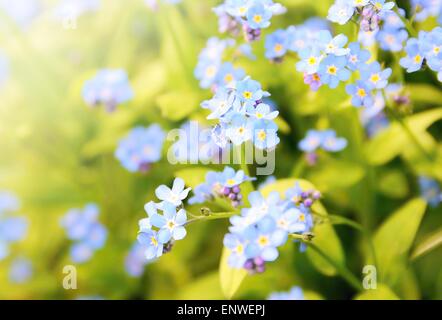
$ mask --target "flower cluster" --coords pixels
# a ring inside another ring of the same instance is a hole
[[[76,263],[83,263],[89,261],[92,257],[95,251],[100,249],[105,245],[107,238],[107,229],[98,221],[99,211],[98,206],[92,203],[88,203],[83,209],[70,209],[61,220],[61,226],[65,229],[68,239],[74,241],[70,251],[72,261]]]
[[[261,30],[270,26],[271,22],[270,21],[273,15],[281,14],[286,12],[286,10],[280,3],[275,3],[271,0],[225,0],[225,2],[213,10],[219,18],[219,28],[220,32],[229,32],[235,36],[239,34],[242,28],[246,41],[250,42],[258,40],[261,34]]]
[[[433,207],[437,207],[442,201],[442,193],[441,189],[436,180],[427,177],[421,176],[418,181],[422,197]]]
[[[146,266],[147,262],[145,255],[145,248],[137,240],[132,246],[130,250],[125,259],[125,269],[128,274],[132,277],[139,277],[143,274],[145,266]]]
[[[316,200],[320,198],[321,194],[317,191],[313,190],[303,191],[297,183],[294,187],[286,191],[286,199],[281,199],[278,192],[273,192],[265,199],[259,191],[255,191],[249,194],[250,208],[243,208],[240,215],[233,216],[230,220],[231,224],[229,228],[230,233],[226,234],[224,240],[224,244],[230,251],[228,262],[232,268],[243,268],[247,270],[251,273],[261,273],[265,271],[265,263],[276,260],[279,254],[277,248],[286,243],[290,236],[295,234],[302,235],[307,233],[313,228],[313,220],[310,208]]]
[[[420,70],[423,66],[427,66],[432,70],[438,73],[438,79],[442,82],[442,27],[435,27],[432,31],[428,32],[421,31],[418,38],[410,38],[407,42],[405,50],[406,56],[400,60],[400,64],[410,73]]]
[[[237,82],[235,87],[227,87],[219,88],[213,98],[202,103],[202,107],[210,110],[210,114],[207,118],[208,120],[216,119],[220,122],[213,128],[212,137],[217,145],[224,149],[230,143],[237,146],[249,141],[253,142],[256,148],[263,150],[273,150],[280,141],[277,135],[278,127],[273,120],[277,117],[279,111],[272,111],[271,107],[263,102],[264,98],[271,95],[267,92],[262,90],[260,83],[247,77]]]
[[[395,6],[395,2],[387,2],[384,0],[336,0],[334,4],[330,7],[327,18],[331,21],[343,25],[345,24],[356,15],[360,17],[359,21],[361,29],[365,31],[372,31],[377,29],[382,18],[381,18],[384,14],[392,12],[393,7]]]
[[[271,293],[267,299],[268,300],[304,300],[304,295],[302,290],[300,287],[294,286],[289,291],[285,292],[277,292]]]
[[[23,217],[12,216],[12,214],[19,209],[20,205],[18,200],[12,193],[5,191],[0,192],[0,261],[7,257],[9,254],[9,249],[10,245],[17,242],[21,240],[25,237],[27,231],[28,225],[27,220]]]
[[[128,171],[133,172],[147,172],[150,168],[152,163],[154,163],[160,160],[163,145],[165,138],[165,134],[159,125],[155,124],[148,127],[141,127],[141,126],[133,128],[125,138],[120,141],[118,147],[115,152],[115,156]]]
[[[214,200],[216,198],[225,198],[229,200],[234,208],[241,205],[243,196],[241,192],[240,186],[243,182],[252,180],[253,179],[245,175],[244,171],[241,170],[237,171],[230,167],[226,167],[222,172],[209,171],[206,175],[205,182],[195,187],[193,197],[189,199],[188,204],[201,204],[205,202]]]
[[[185,188],[185,182],[180,178],[175,178],[172,188],[162,185],[157,188],[155,192],[158,199],[163,200],[159,204],[151,201],[145,205],[145,210],[149,216],[139,221],[139,228],[138,241],[143,247],[146,260],[153,260],[170,251],[175,241],[183,239],[186,235],[186,231],[185,227],[187,220],[187,216],[186,212],[183,208],[183,200],[186,199],[191,188]],[[161,215],[159,211],[163,211]]]
[[[195,77],[200,81],[200,86],[203,88],[210,88],[215,92],[218,87],[234,84],[235,81],[243,79],[245,75],[244,69],[239,68],[235,68],[231,62],[223,62],[223,57],[226,49],[231,48],[235,45],[235,41],[232,39],[225,39],[223,40],[213,37],[208,40],[205,48],[200,52],[197,65],[194,72]]]
[[[10,281],[14,283],[24,283],[26,282],[32,277],[33,273],[33,266],[31,261],[25,258],[19,257],[21,258],[16,258],[12,263],[10,268],[9,277]]]
[[[117,106],[130,100],[133,98],[133,92],[129,82],[128,77],[125,71],[120,69],[102,69],[97,73],[95,77],[85,82],[82,93],[83,94],[83,98],[87,104],[91,106],[104,105],[109,112],[114,111]]]
[[[341,137],[337,137],[335,130],[327,129],[329,130],[309,130],[306,135],[306,137],[299,142],[298,146],[300,150],[309,154],[315,153],[320,148],[328,152],[338,152],[344,149],[347,145],[347,140]]]

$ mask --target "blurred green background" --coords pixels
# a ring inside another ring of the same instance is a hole
[[[188,167],[169,165],[165,157],[147,174],[131,174],[120,165],[113,155],[118,140],[137,124],[159,123],[165,130],[176,128],[187,119],[204,121],[206,113],[198,105],[212,94],[200,88],[193,74],[198,54],[209,37],[218,35],[217,18],[210,9],[220,2],[211,0],[185,0],[179,6],[163,5],[153,12],[140,0],[105,0],[98,11],[79,16],[76,29],[67,29],[45,9],[27,28],[22,28],[2,12],[0,22],[0,48],[10,59],[9,78],[0,91],[0,188],[14,191],[22,201],[21,213],[30,219],[30,230],[25,240],[14,246],[10,258],[0,262],[0,299],[73,299],[82,296],[100,296],[106,299],[161,299],[224,298],[219,285],[218,266],[228,222],[214,221],[190,226],[185,240],[177,243],[172,253],[149,265],[141,278],[130,278],[124,270],[124,259],[136,237],[139,219],[144,217],[143,205],[154,197],[154,190],[160,184],[170,184],[175,173]],[[273,64],[264,58],[264,41],[252,44],[257,61],[240,58],[237,62],[272,95],[286,124],[281,135],[282,142],[277,149],[275,175],[279,178],[289,177],[301,156],[296,144],[309,128],[330,126],[349,140],[349,147],[339,155],[327,158],[317,167],[304,171],[303,177],[313,182],[324,195],[324,203],[329,212],[353,218],[374,230],[397,208],[419,194],[416,176],[424,173],[442,181],[442,122],[433,120],[428,129],[419,131],[419,138],[436,157],[432,163],[422,162],[410,141],[396,137],[368,142],[359,121],[356,108],[339,108],[347,98],[343,88],[333,91],[326,89],[311,93],[294,67],[295,60],[288,59],[280,64]],[[309,260],[293,246],[283,247],[280,259],[271,265],[265,274],[247,278],[234,298],[266,298],[272,291],[287,290],[295,284],[326,299],[351,299],[355,293],[340,277],[329,277],[318,272]],[[105,247],[97,252],[91,261],[78,267],[78,290],[63,290],[63,266],[70,264],[67,241],[58,221],[70,207],[81,207],[88,202],[97,202],[101,208],[100,220],[109,230],[109,237]],[[112,114],[87,107],[81,97],[82,84],[102,68],[124,68],[128,73],[136,97]],[[401,299],[442,299],[442,247],[413,262],[399,274],[393,289]],[[439,84],[425,72],[407,77],[407,87],[412,99],[414,112],[441,110],[442,94]],[[306,18],[314,16],[325,17],[332,1],[280,0],[289,10],[286,14],[274,18],[267,34],[277,29],[302,23]],[[337,226],[337,231],[342,243],[349,268],[359,275],[365,262],[360,235],[348,228]],[[34,263],[34,276],[26,284],[12,284],[8,279],[9,264],[15,256],[27,256]],[[442,225],[441,207],[427,210],[417,236],[417,242]],[[392,61],[391,54],[381,53],[382,61]],[[336,28],[351,35],[351,26]],[[367,161],[367,153],[381,159]],[[46,1],[45,5],[49,8],[57,1]],[[397,152],[390,155],[392,147]]]

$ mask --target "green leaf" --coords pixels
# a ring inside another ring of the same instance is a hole
[[[224,248],[221,259],[219,270],[220,282],[222,291],[224,295],[227,299],[231,299],[237,291],[243,281],[247,275],[247,271],[244,268],[238,269],[231,268],[228,264],[228,258],[231,252],[226,248]]]
[[[377,284],[377,289],[373,289],[367,290],[362,293],[358,294],[354,299],[355,300],[399,300],[399,297],[387,286],[383,284]]]
[[[170,120],[174,121],[178,121],[183,119],[192,113],[199,105],[199,97],[190,90],[184,90],[180,91],[175,91],[164,94],[158,97],[156,101],[161,111],[162,116],[163,116]]]
[[[441,91],[433,86],[425,84],[411,84],[406,86],[408,92],[410,92],[410,99],[414,102],[418,102],[428,104],[439,104],[442,100],[442,95]]]
[[[411,255],[411,259],[413,260],[418,258],[426,254],[442,245],[442,227],[436,231],[425,238],[422,242],[418,244]]]
[[[404,129],[397,123],[393,123],[392,125],[378,133],[371,141],[369,141],[366,147],[366,155],[369,162],[374,165],[381,165],[388,162],[405,150],[413,145]],[[438,108],[433,110],[422,112],[407,118],[404,121],[413,133],[415,135],[419,138],[419,135],[435,122],[442,118],[442,109]]]
[[[394,213],[383,223],[374,236],[374,244],[378,262],[379,273],[383,283],[390,284],[394,284],[398,276],[406,265],[408,253],[412,245],[419,226],[425,212],[426,206],[426,202],[419,197],[410,201]]]
[[[404,198],[409,192],[407,180],[405,175],[402,171],[398,170],[389,170],[381,174],[379,179],[377,189],[385,195],[392,198]]]
[[[324,223],[324,224],[315,225],[313,232],[315,236],[312,242],[316,245],[323,251],[327,253],[335,262],[343,265],[345,262],[345,255],[340,240],[331,224]],[[265,196],[266,196],[273,191],[278,191],[283,198],[287,189],[294,187],[296,182],[298,182],[301,188],[307,190],[312,189],[316,189],[314,185],[308,181],[304,180],[290,179],[282,179],[263,188],[260,192]],[[333,266],[317,253],[312,250],[307,250],[307,256],[311,261],[317,270],[326,275],[331,276],[335,275],[337,272]],[[315,203],[312,209],[317,213],[323,215],[327,215],[327,212],[323,206],[319,203]]]
[[[223,294],[221,291],[218,273],[215,271],[200,277],[191,281],[189,285],[180,290],[177,296],[177,299],[182,300],[219,300],[223,298]]]
[[[185,169],[179,170],[175,172],[175,176],[180,178],[184,180],[187,186],[194,188],[205,181],[205,177],[209,169],[202,167],[193,167]]]

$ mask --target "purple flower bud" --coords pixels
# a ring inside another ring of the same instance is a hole
[[[228,196],[231,192],[231,189],[227,187],[224,187],[222,191],[222,192],[224,196]]]
[[[231,203],[234,208],[236,208],[236,207],[240,206],[241,202],[240,204],[240,201],[235,201],[237,200],[233,201],[231,202],[233,203]]]
[[[232,200],[236,200],[236,194],[232,193],[231,192],[228,196],[229,199]]]
[[[143,173],[147,173],[151,168],[151,164],[146,162],[145,163],[141,163],[139,166],[139,171]]]
[[[255,257],[254,260],[255,265],[258,266],[262,266],[266,263],[265,262],[261,257]]]
[[[265,265],[261,265],[256,267],[256,272],[259,273],[263,273],[265,270]]]
[[[322,194],[318,191],[314,191],[312,195],[313,199],[316,200],[320,199],[321,195]]]
[[[309,193],[305,191],[304,190],[301,194],[301,196],[303,199],[307,199],[309,197]]]
[[[242,200],[243,197],[242,194],[238,193],[236,196],[237,201],[238,200]]]
[[[250,259],[245,262],[243,267],[245,268],[243,269],[249,270],[253,270],[254,266],[254,264],[252,260]]]
[[[234,186],[232,189],[233,193],[238,194],[240,193],[240,187],[238,186]]]
[[[250,28],[247,24],[244,24],[243,29],[244,33],[244,37],[247,42],[251,42],[259,40],[259,39],[261,35],[261,29],[254,29]]]
[[[309,199],[304,200],[304,202],[303,202],[306,207],[311,207],[313,203],[313,200],[309,198]]]
[[[316,153],[312,152],[313,153],[308,153],[305,155],[306,161],[308,165],[312,166],[316,165],[317,161],[318,161],[318,157]]]

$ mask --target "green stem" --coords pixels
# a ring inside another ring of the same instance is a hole
[[[234,212],[223,212],[211,213],[208,215],[204,215],[198,216],[192,215],[196,217],[192,219],[191,219],[186,222],[186,225],[199,221],[211,220],[226,219],[238,214],[238,212],[236,211]]]
[[[339,224],[346,225],[362,233],[362,234],[366,239],[368,247],[369,248],[371,257],[374,265],[377,267],[378,263],[377,262],[377,258],[374,245],[372,238],[371,233],[360,224],[354,221],[344,217],[336,215],[331,215],[325,216],[320,214],[314,213],[319,216],[323,219],[327,219],[333,224]]]
[[[329,263],[333,266],[342,277],[344,279],[356,290],[358,291],[362,291],[363,287],[360,280],[346,267],[340,264],[335,261],[312,242],[306,242],[309,247],[316,252]]]
[[[295,165],[292,170],[291,176],[295,178],[301,178],[306,166],[306,161],[304,156],[301,156],[301,157]]]
[[[412,37],[416,38],[418,35],[416,31],[412,25],[412,24],[409,20],[404,17],[398,12],[398,9],[397,2],[394,10],[395,12],[404,24],[407,30]]]

